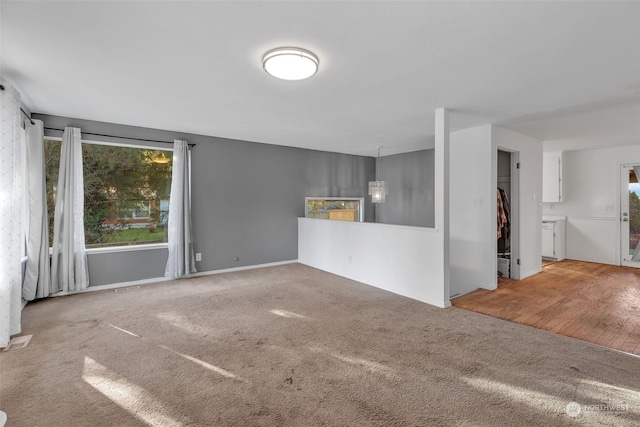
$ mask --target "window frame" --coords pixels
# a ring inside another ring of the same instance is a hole
[[[164,249],[168,248],[168,242],[154,243],[135,245],[128,245],[101,247],[87,248],[85,240],[85,248],[87,255],[94,254],[114,253],[144,250],[151,250]],[[128,148],[134,148],[150,150],[174,151],[173,147],[167,148],[152,145],[134,144],[120,143],[108,141],[96,141],[81,139],[81,144],[104,145]],[[45,135],[43,140],[62,141],[62,137],[49,136]],[[50,245],[49,249],[49,253],[52,254],[52,248]]]
[[[320,201],[324,202],[329,201],[358,202],[358,216],[355,222],[364,222],[365,198],[351,197],[305,197],[305,217],[309,218],[309,202],[314,201]]]

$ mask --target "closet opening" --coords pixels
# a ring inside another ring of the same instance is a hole
[[[497,272],[498,278],[507,278],[520,279],[519,269],[518,232],[518,205],[519,187],[518,183],[519,169],[519,153],[498,148],[497,155],[497,188],[496,192],[497,198]]]

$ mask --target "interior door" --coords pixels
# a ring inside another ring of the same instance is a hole
[[[621,225],[621,265],[630,266],[640,268],[640,261],[637,256],[635,261],[633,261],[634,252],[639,248],[640,236],[640,185],[637,172],[640,168],[640,165],[623,165],[621,171],[620,217]]]

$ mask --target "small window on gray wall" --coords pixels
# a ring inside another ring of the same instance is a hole
[[[308,197],[304,199],[306,203],[305,216],[309,218],[337,220],[355,222],[362,222],[364,215],[363,209],[364,205],[364,199],[332,198],[310,198]]]

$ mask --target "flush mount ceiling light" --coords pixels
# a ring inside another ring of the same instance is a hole
[[[315,74],[318,69],[319,61],[316,55],[311,52],[304,49],[287,47],[288,48],[279,48],[271,50],[264,55],[263,60],[263,67],[266,72],[277,78],[285,80],[300,80],[308,78]]]

